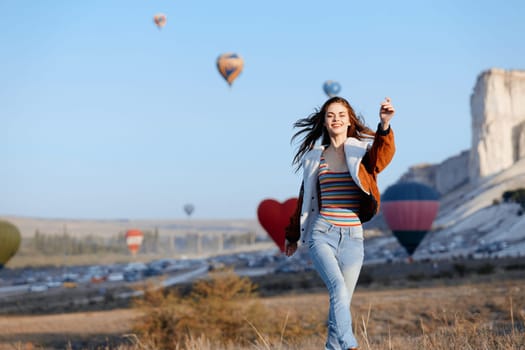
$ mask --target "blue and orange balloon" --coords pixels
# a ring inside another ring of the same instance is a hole
[[[166,15],[162,13],[157,13],[159,14],[154,15],[153,20],[156,25],[159,29],[161,29],[166,25],[167,21],[167,17]]]
[[[341,90],[341,86],[338,82],[330,80],[327,80],[323,85],[323,89],[325,93],[326,93],[328,97],[333,97],[338,95]]]
[[[242,57],[235,53],[226,53],[219,56],[216,61],[217,68],[222,77],[226,80],[229,85],[231,86],[233,82],[239,75],[243,69],[244,61]]]
[[[439,194],[432,188],[421,183],[413,182],[403,182],[391,186],[383,193],[381,201],[382,212],[386,222],[394,235],[407,252],[410,257],[413,254],[427,233],[432,227],[433,222],[439,210]]]

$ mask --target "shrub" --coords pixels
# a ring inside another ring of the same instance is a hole
[[[257,340],[258,332],[266,334],[275,334],[280,332],[272,322],[267,321],[271,318],[268,312],[257,299],[255,291],[256,287],[248,278],[241,278],[230,270],[213,272],[210,279],[197,281],[187,296],[183,297],[173,291],[165,292],[158,290],[146,292],[144,298],[134,303],[143,311],[143,316],[137,322],[134,330],[143,340],[153,344],[160,349],[179,349],[183,348],[188,339],[194,339],[204,336],[212,342],[219,344],[236,344],[243,345],[252,344]]]
[[[424,280],[425,277],[424,274],[416,273],[412,274],[409,274],[407,277],[408,280],[413,281],[420,281]]]
[[[514,202],[520,204],[523,209],[525,209],[525,188],[520,188],[518,189],[506,191],[502,194],[502,198],[504,202]]]
[[[453,266],[455,271],[457,272],[460,277],[464,277],[467,271],[467,267],[464,264],[456,263]]]
[[[484,264],[478,268],[477,268],[476,272],[479,274],[483,275],[484,274],[491,274],[494,272],[495,268],[492,264],[488,263],[487,263],[485,264]]]

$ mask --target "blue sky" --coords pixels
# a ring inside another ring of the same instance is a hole
[[[379,184],[383,191],[411,166],[423,162],[436,163],[471,147],[469,98],[479,73],[489,68],[524,69],[525,2],[519,0],[497,1],[296,1],[270,0],[254,2],[243,0],[204,1],[128,0],[57,1],[0,0],[0,122],[3,127],[0,139],[0,214],[57,218],[184,218],[183,204],[195,204],[194,218],[211,219],[255,218],[257,206],[263,199],[272,198],[282,201],[297,194],[300,178],[290,165],[295,149],[290,143],[293,122],[311,113],[327,99],[321,88],[324,80],[337,80],[342,85],[341,96],[348,98],[370,127],[377,124],[379,103],[388,94],[398,110],[392,124],[396,133],[397,153],[391,165],[380,175]],[[244,70],[230,88],[216,70],[215,59],[224,52],[236,52],[245,59]],[[158,12],[167,14],[167,25],[160,31],[151,19]]]

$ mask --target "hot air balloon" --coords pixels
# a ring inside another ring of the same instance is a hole
[[[399,242],[405,248],[410,258],[427,233],[430,229],[439,209],[439,194],[432,188],[421,183],[413,182],[403,182],[388,187],[382,196],[382,202],[381,206],[384,217],[387,224]]]
[[[285,248],[285,227],[289,224],[291,215],[296,211],[298,200],[297,198],[291,198],[282,203],[279,202],[273,199],[265,199],[258,205],[257,214],[259,222],[281,251],[284,252]]]
[[[195,209],[193,204],[187,203],[189,204],[185,204],[183,208],[185,212],[188,216],[188,217],[191,216],[194,210]]]
[[[0,220],[0,269],[2,269],[7,262],[15,255],[20,245],[21,239],[21,235],[17,227],[9,222],[8,221]]]
[[[166,15],[161,13],[157,13],[159,14],[154,15],[153,19],[158,28],[161,29],[166,25],[167,19]]]
[[[239,55],[235,53],[226,53],[221,55],[217,58],[216,65],[217,63],[217,68],[222,76],[228,83],[231,86],[233,82],[239,75],[242,71],[244,63],[243,59]]]
[[[126,243],[129,250],[133,255],[136,255],[142,244],[143,240],[143,232],[137,229],[129,229],[131,230],[127,230],[125,237],[126,239]]]
[[[327,80],[323,85],[323,89],[326,94],[330,97],[333,97],[338,95],[338,94],[341,90],[341,86],[338,82],[330,80]]]

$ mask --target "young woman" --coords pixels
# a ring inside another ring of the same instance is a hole
[[[308,246],[314,267],[326,285],[329,293],[330,303],[326,349],[357,349],[357,342],[353,333],[350,306],[351,300],[363,262],[364,255],[362,223],[371,219],[379,210],[380,196],[377,184],[377,174],[387,166],[395,153],[394,135],[389,124],[395,112],[389,97],[381,103],[379,114],[380,120],[376,133],[366,127],[347,100],[340,97],[333,97],[326,101],[320,110],[306,118],[298,120],[293,126],[301,129],[293,135],[292,140],[300,136],[304,136],[292,163],[303,170],[303,178],[297,210],[286,230],[285,255],[292,256],[297,249],[299,240]],[[322,143],[316,145],[320,138]]]

